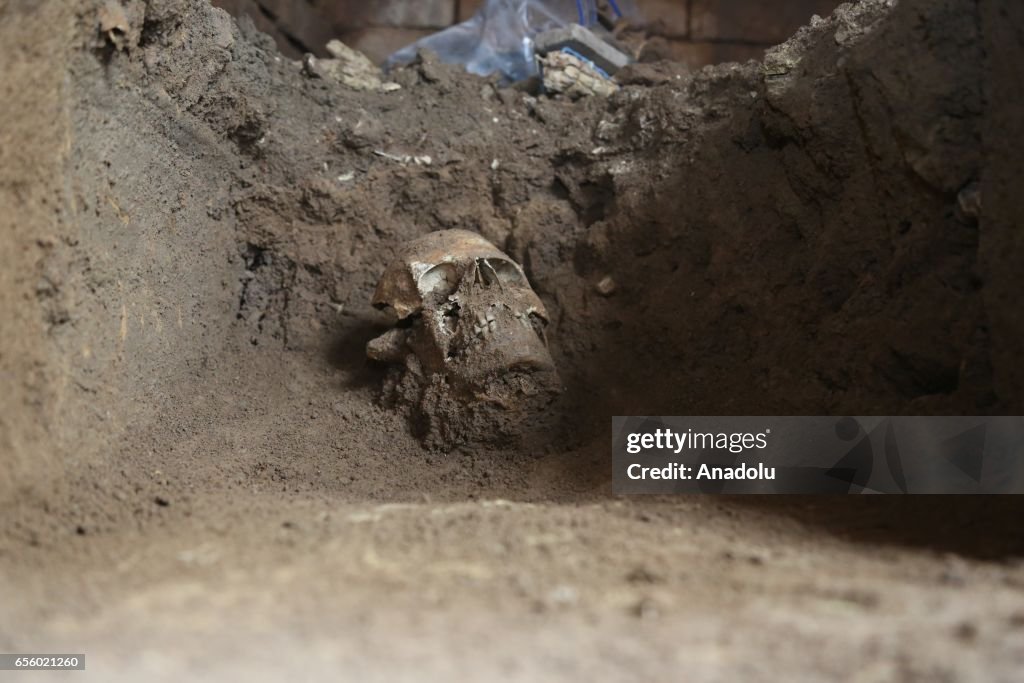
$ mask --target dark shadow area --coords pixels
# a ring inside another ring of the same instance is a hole
[[[724,499],[727,504],[785,517],[812,528],[816,528],[851,542],[910,547],[986,560],[1004,560],[1024,556],[1024,534],[1021,529],[1024,518],[1024,496],[860,496],[838,497],[806,496],[729,496]]]
[[[341,371],[341,386],[352,389],[373,386],[379,387],[386,372],[384,365],[375,364],[366,358],[366,346],[367,342],[387,330],[387,326],[381,324],[379,320],[375,320],[356,314],[345,317],[345,324],[333,332],[327,345],[326,360],[328,365],[336,371]]]

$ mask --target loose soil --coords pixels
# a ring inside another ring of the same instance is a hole
[[[425,57],[392,75],[400,90],[365,93],[307,75],[262,35],[199,0],[60,3],[0,2],[3,102],[0,112],[0,378],[0,601],[0,650],[87,653],[86,680],[280,679],[286,676],[380,680],[1015,681],[1024,667],[1024,502],[1010,498],[616,498],[610,493],[609,417],[616,414],[1020,414],[1024,408],[1019,279],[1024,253],[1019,176],[1024,8],[1008,0],[862,0],[803,30],[760,63],[718,65],[693,74],[670,62],[631,66],[613,97],[569,102],[502,88]],[[406,240],[450,227],[479,232],[521,263],[551,318],[547,335],[566,390],[552,414],[555,430],[513,446],[482,439],[449,450],[426,444],[380,398],[386,370],[365,361],[365,344],[393,322],[369,304],[377,279]]]

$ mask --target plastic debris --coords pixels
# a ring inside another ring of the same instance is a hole
[[[420,49],[432,50],[445,63],[463,65],[469,72],[481,75],[501,74],[507,83],[539,76],[535,39],[541,34],[560,29],[569,29],[572,24],[590,30],[596,41],[602,41],[598,34],[614,21],[636,14],[628,0],[607,0],[603,4],[592,0],[486,0],[480,10],[469,20],[427,37],[393,54],[384,67],[389,68],[414,61]],[[589,60],[601,69],[603,63],[611,67],[615,60],[606,61],[605,50],[596,50],[588,37],[583,46],[574,47],[582,59]]]
[[[632,61],[629,55],[613,46],[590,30],[578,24],[571,24],[565,27],[547,31],[537,35],[534,41],[537,54],[544,55],[557,51],[562,51],[589,62],[607,76],[613,74]]]

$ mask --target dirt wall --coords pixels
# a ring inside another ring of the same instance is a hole
[[[1024,313],[1017,303],[1019,287],[1015,284],[1024,263],[1024,231],[1022,227],[1024,204],[1016,177],[1022,150],[1021,123],[1024,119],[1024,101],[1021,96],[1022,76],[1013,64],[1024,56],[1024,9],[1018,5],[985,2],[979,7],[984,29],[988,76],[985,82],[986,113],[981,145],[986,161],[982,175],[981,190],[982,217],[980,254],[986,283],[985,294],[992,334],[993,362],[1000,370],[995,380],[997,391],[1005,395],[1020,395],[1024,390],[1024,366],[1021,362],[1019,341],[1024,338]]]
[[[6,72],[0,118],[0,229],[5,237],[0,242],[0,366],[0,426],[0,501],[19,500],[22,496],[51,497],[64,471],[62,447],[65,443],[55,425],[59,422],[69,387],[66,361],[53,352],[49,331],[66,315],[59,306],[52,306],[51,294],[65,273],[48,266],[51,251],[65,247],[72,231],[63,191],[70,148],[68,121],[70,104],[64,64],[67,48],[62,39],[72,33],[71,17],[55,7],[23,2],[6,4],[0,32]]]
[[[5,104],[0,110],[0,220],[9,239],[0,242],[0,512],[1,642],[6,651],[85,650],[93,680],[183,680],[218,674],[262,680],[354,670],[367,680],[672,679],[685,669],[696,680],[848,680],[851,670],[879,680],[1014,681],[1022,667],[1023,574],[1018,498],[623,499],[610,496],[606,429],[609,414],[821,413],[1020,413],[1024,390],[1015,351],[1022,321],[1015,298],[1021,251],[1014,140],[1019,76],[1002,56],[1022,46],[1016,5],[965,0],[860,2],[806,28],[760,63],[719,65],[694,74],[682,64],[662,63],[628,69],[621,90],[608,99],[571,102],[504,89],[427,60],[394,74],[399,90],[366,93],[317,77],[275,51],[271,40],[199,0],[6,4],[0,5]],[[427,447],[380,397],[385,370],[366,361],[365,344],[393,322],[368,304],[377,279],[405,240],[445,227],[477,231],[520,260],[552,318],[548,338],[567,390],[552,414],[555,428],[521,444]]]
[[[1012,355],[1009,333],[1014,323],[1005,294],[1014,245],[965,208],[965,194],[981,177],[986,72],[980,18],[971,2],[944,0],[921,15],[913,3],[850,6],[770,53],[765,64],[723,65],[690,77],[669,65],[636,67],[622,91],[607,101],[565,102],[503,90],[429,61],[400,72],[395,93],[361,93],[302,75],[297,64],[274,53],[266,37],[241,35],[226,14],[189,2],[129,3],[120,34],[103,33],[87,11],[80,14],[69,71],[53,107],[68,117],[64,145],[60,184],[40,170],[32,191],[55,194],[58,239],[23,236],[20,245],[37,259],[12,258],[21,294],[8,305],[38,336],[8,336],[5,342],[32,350],[4,356],[20,376],[37,367],[52,413],[16,408],[9,433],[55,439],[57,448],[16,445],[9,458],[62,462],[104,482],[96,494],[75,490],[103,509],[112,489],[129,499],[152,487],[201,486],[204,474],[282,466],[308,468],[272,439],[231,460],[208,456],[224,446],[218,428],[289,433],[289,412],[309,401],[345,415],[374,403],[382,372],[363,363],[362,344],[388,323],[367,305],[374,283],[400,242],[430,230],[459,227],[481,232],[519,259],[552,313],[552,349],[568,383],[558,448],[573,449],[602,435],[607,414],[677,412],[881,413],[1014,411],[1022,399]],[[403,426],[385,411],[348,428],[351,441]],[[334,425],[323,421],[303,437],[327,450],[338,447]],[[505,454],[496,480],[523,483],[518,454]],[[431,166],[403,165],[378,152],[429,155]],[[992,264],[978,261],[979,230],[993,233]],[[295,363],[311,378],[307,384],[270,379]],[[367,492],[382,485],[385,470],[372,470]],[[617,284],[610,297],[595,285],[608,276]],[[22,393],[18,406],[43,404]],[[174,469],[192,485],[164,475]]]

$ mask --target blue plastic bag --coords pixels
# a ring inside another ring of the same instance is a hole
[[[419,49],[427,49],[437,54],[443,62],[462,65],[471,73],[485,76],[500,72],[506,81],[513,82],[536,75],[538,71],[533,48],[533,37],[540,33],[574,23],[593,28],[598,24],[598,9],[596,0],[487,0],[481,9],[469,20],[427,37],[392,54],[386,62],[386,68],[413,61]],[[613,14],[621,17],[631,13],[632,7],[628,0],[608,0],[608,5]]]

